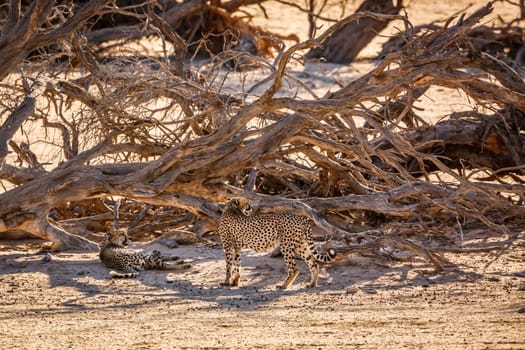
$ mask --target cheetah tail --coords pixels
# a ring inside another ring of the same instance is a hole
[[[328,249],[329,250],[325,253],[320,253],[316,248],[314,244],[313,243],[310,247],[311,251],[315,254],[313,254],[315,259],[320,262],[325,263],[329,262],[334,259],[336,255],[336,251],[332,248]]]
[[[133,278],[137,276],[139,274],[136,272],[128,272],[126,273],[122,272],[118,272],[113,270],[109,272],[109,275],[113,278]]]

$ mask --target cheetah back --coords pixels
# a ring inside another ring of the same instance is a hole
[[[226,215],[222,221],[219,229],[222,239],[234,245],[259,251],[267,251],[275,247],[280,244],[291,244],[294,246],[306,241],[311,240],[311,230],[309,222],[305,218],[289,213],[281,213],[277,214],[272,214],[252,216],[246,216],[242,214]]]

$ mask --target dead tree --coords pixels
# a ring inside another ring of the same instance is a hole
[[[318,46],[310,50],[306,55],[307,58],[314,59],[318,59],[322,58],[328,62],[349,64],[354,61],[359,52],[375,38],[380,31],[383,30],[394,17],[388,16],[382,17],[376,15],[397,15],[402,7],[402,1],[398,0],[395,5],[392,0],[383,0],[379,1],[369,0],[364,0],[355,13],[373,13],[377,16],[368,16],[364,15],[359,21],[352,21],[329,36]]]
[[[3,124],[0,130],[4,144],[11,140],[14,129],[31,119],[59,132],[62,152],[61,162],[42,168],[48,159],[38,159],[30,164],[21,157],[18,163],[3,153],[0,178],[13,186],[0,194],[0,232],[12,229],[23,229],[66,248],[87,249],[95,247],[93,243],[68,232],[48,214],[63,204],[116,196],[155,206],[171,207],[215,224],[220,215],[220,204],[229,196],[248,196],[261,211],[292,210],[310,217],[317,225],[344,242],[353,242],[355,237],[366,238],[367,233],[357,233],[351,225],[364,212],[383,215],[386,221],[374,234],[403,223],[430,227],[439,222],[472,221],[481,222],[497,232],[506,231],[505,221],[523,217],[523,151],[520,119],[525,110],[523,79],[505,63],[464,44],[470,39],[465,34],[493,9],[488,5],[447,27],[413,36],[402,50],[386,55],[380,64],[362,77],[320,98],[303,99],[283,93],[284,82],[301,82],[288,69],[289,63],[296,55],[321,43],[334,32],[363,17],[362,13],[355,14],[336,24],[316,39],[296,44],[283,52],[276,64],[270,68],[263,91],[250,88],[243,94],[228,93],[213,83],[217,69],[180,75],[164,58],[144,57],[138,54],[121,57],[97,56],[97,51],[80,32],[69,37],[66,54],[76,59],[62,71],[52,65],[47,67],[54,74],[25,75],[26,85],[6,85],[2,94]],[[414,101],[431,86],[460,89],[480,106],[486,106],[490,114],[466,110],[435,125],[423,125],[415,120],[409,125],[405,118],[417,118]],[[471,139],[454,138],[456,130],[470,133]],[[9,146],[13,152],[31,151],[34,143],[25,148]],[[445,174],[450,180],[430,179],[430,174]],[[386,15],[365,14],[373,18],[382,18]],[[513,184],[506,180],[509,174],[515,177]],[[484,181],[490,178],[502,181],[498,183]]]

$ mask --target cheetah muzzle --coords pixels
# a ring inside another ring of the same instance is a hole
[[[240,254],[242,248],[249,248],[260,252],[270,250],[279,245],[288,270],[287,280],[277,288],[286,289],[293,283],[298,274],[295,259],[296,254],[307,264],[311,275],[311,280],[307,287],[316,287],[319,274],[319,267],[318,262],[329,262],[337,255],[333,249],[324,254],[318,252],[313,242],[310,223],[307,219],[289,212],[274,214],[249,216],[251,209],[250,205],[245,198],[236,197],[231,199],[227,202],[219,224],[219,234],[222,241],[226,259],[226,279],[222,285],[233,286],[239,286],[241,258]]]

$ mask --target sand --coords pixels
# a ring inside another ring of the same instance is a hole
[[[96,253],[54,252],[48,262],[41,241],[0,242],[0,319],[1,349],[46,349],[330,349],[356,348],[377,349],[525,349],[525,235],[520,233],[506,251],[469,254],[444,254],[456,266],[445,272],[437,273],[422,260],[399,262],[356,255],[341,258],[334,264],[323,266],[318,288],[306,288],[309,276],[305,263],[299,262],[300,275],[289,290],[279,290],[275,287],[285,279],[285,266],[282,258],[272,258],[267,254],[244,251],[240,288],[220,287],[225,271],[224,255],[221,246],[185,246],[171,249],[155,244],[135,244],[136,249],[159,249],[165,253],[176,254],[193,263],[192,269],[180,271],[144,271],[135,279],[111,279]]]

